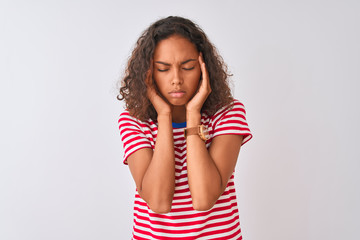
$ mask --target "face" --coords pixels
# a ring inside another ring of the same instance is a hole
[[[197,50],[195,45],[185,38],[177,35],[174,35],[159,42],[156,47],[154,52],[153,67],[153,77],[160,93],[172,106],[184,106],[194,95],[198,89],[201,73],[200,65],[198,61],[199,53]]]

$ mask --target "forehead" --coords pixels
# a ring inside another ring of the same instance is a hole
[[[181,36],[177,35],[174,35],[166,39],[160,41],[157,45],[154,52],[154,60],[158,60],[171,62],[182,61],[186,60],[189,58],[197,58],[198,52],[196,46],[191,42],[187,39]]]

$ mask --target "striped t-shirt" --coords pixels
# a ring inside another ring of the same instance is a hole
[[[193,209],[192,204],[187,175],[186,150],[186,140],[183,133],[185,126],[180,124],[173,124],[173,129],[175,156],[175,191],[172,204],[172,210],[168,213],[162,214],[158,214],[154,212],[148,207],[146,202],[141,198],[136,190],[135,196],[134,209],[133,239],[179,239],[183,240],[198,239],[210,240],[211,239],[222,239],[226,240],[235,239],[242,239],[234,182],[234,172],[232,175],[225,190],[212,208],[206,211],[197,211]],[[220,135],[229,134],[244,135],[242,145],[250,140],[252,136],[246,121],[244,105],[235,99],[232,107],[224,107],[216,112],[213,116],[209,116],[204,113],[201,114],[201,123],[207,127],[210,135],[210,139],[206,141],[206,147],[209,148],[213,138]],[[129,115],[129,112],[125,110],[120,116],[118,123],[122,142],[124,147],[124,155],[123,162],[127,165],[127,159],[129,155],[142,148],[154,148],[156,140],[158,127],[157,121],[149,119],[148,121],[143,122]]]

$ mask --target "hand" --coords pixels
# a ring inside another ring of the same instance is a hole
[[[147,96],[157,112],[158,116],[160,115],[164,115],[171,114],[171,108],[169,104],[157,93],[155,84],[154,84],[152,75],[153,69],[153,65],[151,60],[149,71],[148,69],[147,74],[145,81],[145,82],[147,86]]]
[[[196,112],[200,113],[202,107],[207,98],[211,92],[211,88],[209,79],[208,74],[205,63],[203,60],[202,53],[200,53],[199,58],[199,62],[202,74],[202,78],[199,83],[200,85],[197,92],[193,97],[186,105],[186,111],[189,112]]]

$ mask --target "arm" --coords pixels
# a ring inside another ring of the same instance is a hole
[[[240,135],[224,135],[218,136],[213,139],[209,150],[207,150],[205,143],[198,135],[191,135],[187,137],[187,156],[188,176],[189,186],[193,202],[194,209],[202,211],[210,209],[215,203],[224,191],[227,185],[229,179],[234,171],[243,137]],[[200,125],[200,118],[197,120],[195,116],[189,127]],[[193,116],[189,116],[190,119]]]
[[[170,211],[175,187],[175,162],[171,112],[170,108],[156,93],[152,85],[148,86],[148,96],[158,113],[158,131],[154,151],[149,148],[144,148],[135,152],[128,157],[128,161],[129,167],[137,187],[139,194],[147,203],[151,210],[157,213],[165,213]],[[149,73],[147,81],[150,85],[149,78]]]
[[[186,138],[187,144],[187,160],[188,180],[194,209],[199,210],[206,210],[212,207],[225,189],[229,179],[234,170],[242,141],[243,137],[240,135],[223,135],[215,137],[212,141],[209,151],[208,151],[204,142],[198,135],[191,135]],[[187,128],[199,126],[201,117],[200,111],[211,90],[208,76],[205,64],[200,53],[199,60],[203,78],[197,94],[193,98],[186,106],[186,110]]]
[[[158,119],[159,127],[154,151],[149,148],[144,148],[137,151],[128,157],[128,162],[130,170],[135,182],[139,194],[147,203],[151,210],[157,213],[165,213],[171,210],[172,199],[174,194],[175,182],[175,170],[174,151],[172,130],[171,121],[171,117],[159,116]]]

